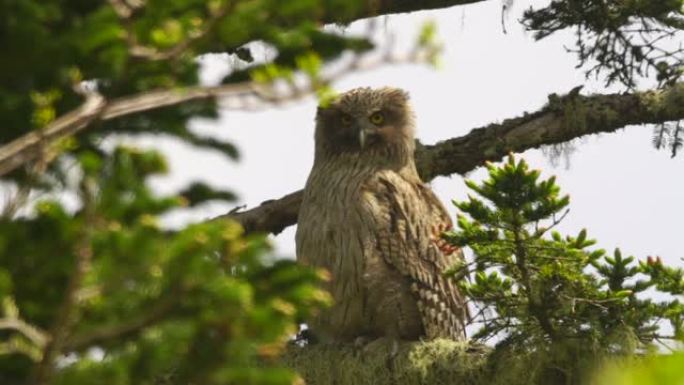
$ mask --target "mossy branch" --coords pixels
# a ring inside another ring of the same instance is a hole
[[[501,347],[494,349],[482,345],[441,339],[430,341],[404,341],[396,344],[388,340],[380,339],[362,347],[352,344],[318,344],[302,347],[290,347],[282,358],[284,364],[297,372],[307,385],[453,385],[528,385],[532,383],[561,384],[555,370],[549,370],[549,363],[558,357],[558,352],[546,349],[523,351]],[[600,364],[602,359],[592,355],[591,359],[579,358],[589,377]]]
[[[336,345],[318,344],[302,347],[290,347],[283,358],[285,364],[299,373],[307,385],[363,385],[367,384],[380,385],[389,385],[400,384],[404,385],[423,384],[439,385],[444,384],[485,384],[484,375],[489,349],[449,340],[438,340],[422,342],[400,342],[396,344],[388,340],[380,339],[363,346],[334,344]]]
[[[432,145],[417,145],[416,161],[419,172],[426,182],[438,176],[467,173],[489,161],[499,161],[510,152],[521,152],[542,146],[562,143],[588,135],[614,132],[627,126],[675,121],[684,119],[684,82],[667,89],[620,94],[601,94],[584,96],[573,90],[567,96],[550,95],[548,104],[536,112],[473,129],[466,135],[442,141]],[[228,213],[217,218],[232,218],[241,223],[248,232],[263,232],[277,234],[296,222],[302,195],[301,190],[289,194],[279,199],[269,200],[250,210]],[[567,114],[570,110],[582,113]],[[568,122],[568,114],[572,120]]]

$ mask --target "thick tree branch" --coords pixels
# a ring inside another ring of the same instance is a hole
[[[483,385],[487,384],[510,383],[506,381],[493,381],[502,377],[503,371],[529,373],[530,368],[529,355],[518,355],[516,365],[507,360],[503,365],[496,365],[503,370],[490,374],[486,372],[492,352],[489,348],[473,343],[459,342],[443,339],[428,341],[392,341],[388,339],[378,339],[360,348],[351,344],[332,344],[318,343],[302,347],[290,346],[281,359],[283,364],[297,372],[307,385],[371,385],[457,384]]]
[[[465,136],[446,140],[433,145],[424,146],[423,154],[417,154],[418,166],[423,178],[428,181],[437,176],[446,176],[454,173],[465,174],[487,161],[496,161],[501,159],[509,152],[521,152],[542,146],[562,143],[591,134],[610,133],[627,126],[680,120],[684,118],[684,83],[678,83],[672,88],[625,94],[612,94],[585,96],[572,93],[564,97],[550,95],[548,104],[537,112],[475,129]]]
[[[388,15],[400,13],[408,13],[416,11],[439,9],[444,8],[481,2],[487,0],[424,0],[420,1],[412,0],[385,0],[381,1],[366,1],[362,2],[362,6],[356,13],[353,18],[349,20],[345,19],[340,19],[340,14],[328,14],[323,17],[323,22],[330,23],[344,23],[351,22],[358,19],[370,18],[375,16]]]
[[[417,166],[424,180],[429,181],[438,176],[467,173],[487,161],[498,161],[510,152],[520,152],[541,146],[561,143],[592,134],[613,132],[626,126],[678,120],[684,119],[684,83],[680,83],[669,89],[635,93],[582,96],[577,93],[578,89],[563,97],[551,94],[548,104],[537,112],[475,129],[464,136],[450,139],[431,145],[419,145],[416,152]],[[263,202],[260,206],[241,212],[227,214],[218,218],[231,218],[241,223],[249,233],[255,231],[277,234],[287,227],[296,223],[302,195],[301,190],[277,199]]]

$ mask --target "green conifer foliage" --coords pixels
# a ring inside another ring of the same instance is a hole
[[[664,265],[660,259],[651,257],[644,261],[624,256],[617,248],[611,256],[603,250],[591,248],[595,243],[583,229],[577,236],[563,236],[553,229],[568,214],[569,196],[562,195],[554,177],[544,180],[540,179],[540,171],[530,169],[524,160],[516,161],[512,155],[501,167],[488,163],[488,178],[480,184],[468,180],[467,185],[473,193],[465,202],[454,202],[459,211],[457,229],[442,235],[451,245],[471,247],[474,257],[472,261],[452,268],[449,273],[453,275],[477,310],[473,321],[482,324],[473,336],[478,341],[499,337],[499,350],[517,351],[521,354],[538,354],[539,376],[561,377],[569,381],[577,380],[582,366],[597,363],[597,357],[630,354],[651,350],[658,341],[682,339],[684,307],[676,297],[684,294],[684,274],[682,270]],[[664,321],[668,322],[672,333],[665,333]],[[653,300],[653,292],[657,292],[659,300]]]

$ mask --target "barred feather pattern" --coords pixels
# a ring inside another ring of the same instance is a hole
[[[345,93],[327,107],[321,107],[317,113],[315,160],[304,191],[296,232],[297,260],[301,263],[329,270],[331,278],[326,285],[334,300],[333,306],[307,321],[315,334],[323,340],[353,340],[359,337],[391,337],[410,340],[439,338],[464,339],[466,303],[454,282],[443,276],[443,272],[463,258],[461,250],[445,253],[434,241],[434,228],[451,226],[449,215],[432,191],[419,179],[414,162],[414,117],[406,92],[393,88],[360,88]],[[358,139],[362,129],[375,132],[374,142],[365,146]],[[368,117],[380,113],[384,119],[381,124],[370,125]]]
[[[428,339],[441,338],[463,339],[464,335],[466,314],[464,300],[454,283],[442,274],[463,258],[461,249],[445,256],[434,242],[432,230],[437,227],[451,227],[451,221],[446,211],[433,192],[419,181],[404,179],[400,174],[385,172],[376,176],[377,184],[373,193],[375,202],[370,206],[376,219],[377,251],[389,265],[397,269],[410,283],[410,291],[415,296],[425,335]]]
[[[356,155],[349,154],[315,167],[310,176],[305,191],[297,232],[297,258],[301,263],[327,269],[332,275],[327,287],[336,303],[309,322],[313,330],[326,340],[352,340],[357,337],[376,337],[387,336],[412,340],[423,338],[449,338],[459,340],[464,338],[465,302],[455,284],[441,274],[463,258],[460,249],[446,256],[433,241],[433,229],[441,225],[449,227],[451,222],[447,212],[431,190],[421,182],[414,170],[407,168],[396,170],[368,167],[364,159],[355,159]]]

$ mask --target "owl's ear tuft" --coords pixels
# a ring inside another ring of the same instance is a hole
[[[385,99],[391,100],[395,102],[407,102],[409,99],[409,94],[405,90],[398,88],[390,87],[386,87],[381,90],[385,97]]]

